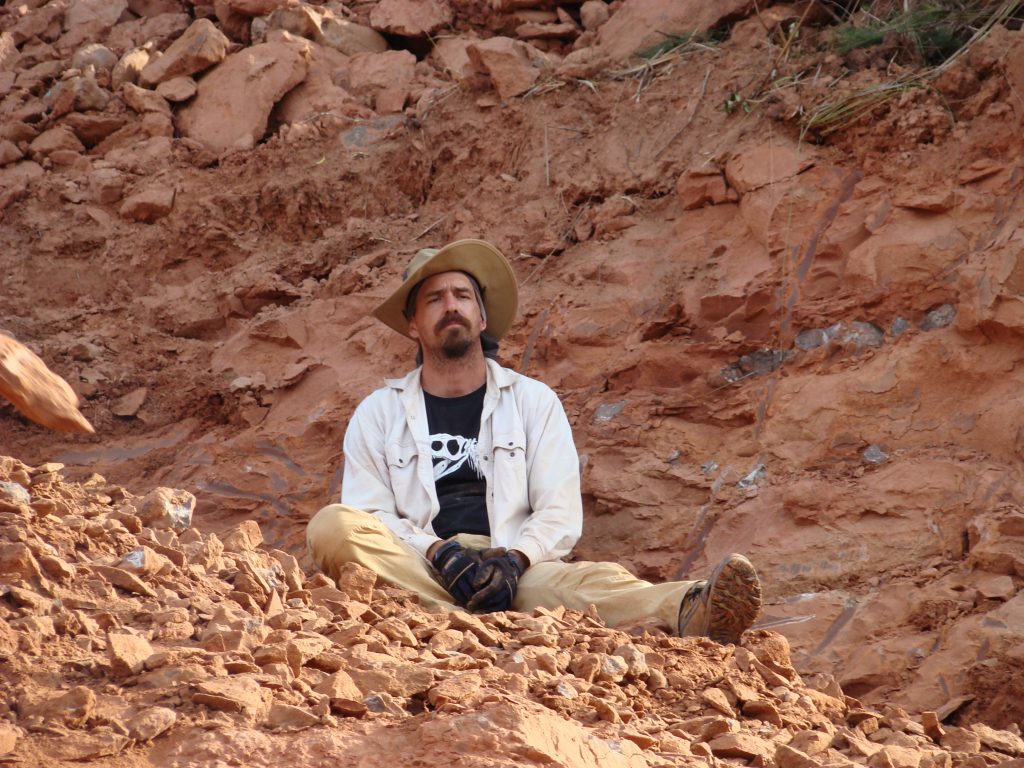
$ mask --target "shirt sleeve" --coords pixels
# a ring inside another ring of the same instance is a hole
[[[382,521],[393,533],[426,558],[428,548],[440,539],[435,535],[415,525],[398,510],[385,457],[385,434],[383,413],[369,398],[356,409],[346,431],[344,442],[345,465],[341,493],[341,503],[373,515]]]
[[[541,384],[542,392],[532,393],[522,399],[522,413],[527,445],[527,471],[528,491],[532,514],[520,533],[520,538],[512,548],[523,552],[532,564],[557,559],[569,553],[582,534],[583,513],[580,486],[579,463],[570,425],[557,395]]]

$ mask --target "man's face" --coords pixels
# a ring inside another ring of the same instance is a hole
[[[475,343],[479,344],[480,332],[487,327],[482,318],[474,288],[469,277],[463,273],[454,271],[437,274],[425,280],[417,295],[415,313],[409,322],[410,336],[420,342],[426,353],[433,353],[452,360],[464,357]]]

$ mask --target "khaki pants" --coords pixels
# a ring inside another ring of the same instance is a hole
[[[670,582],[656,585],[637,579],[619,564],[543,562],[531,566],[520,579],[513,610],[530,613],[537,607],[585,610],[593,603],[604,622],[611,627],[624,620],[647,616],[656,616],[666,621],[675,633],[682,599],[694,582]],[[322,571],[336,579],[344,563],[353,562],[373,570],[385,583],[419,593],[423,606],[430,609],[441,607],[451,610],[459,609],[441,584],[428,561],[394,534],[377,517],[344,505],[334,504],[321,509],[307,525],[307,543],[313,558]],[[490,545],[489,537],[460,534],[453,538],[464,546],[483,549]]]

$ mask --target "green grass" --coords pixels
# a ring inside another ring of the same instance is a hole
[[[653,45],[633,53],[634,57],[648,61],[653,60],[670,53],[683,50],[696,44],[715,45],[727,39],[729,32],[727,26],[702,33],[669,33],[659,32],[665,39]]]
[[[896,9],[884,19],[873,19],[861,25],[849,23],[841,24],[834,30],[835,47],[844,54],[858,48],[869,48],[892,42],[921,66],[934,66],[942,63],[959,50],[971,37],[997,10],[992,3],[984,0],[941,0],[937,2],[916,3],[914,7]]]
[[[678,34],[671,34],[662,33],[665,39],[651,46],[636,52],[633,56],[645,60],[650,60],[655,59],[676,49],[681,48],[689,44],[697,35],[688,33]]]

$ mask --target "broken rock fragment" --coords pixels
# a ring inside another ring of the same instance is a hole
[[[111,72],[118,61],[118,57],[108,48],[98,43],[92,43],[77,50],[71,58],[71,68],[82,70],[91,65],[97,70],[104,69]]]
[[[305,78],[308,65],[308,54],[298,47],[282,43],[264,43],[243,50],[230,56],[204,77],[198,85],[197,96],[176,116],[176,125],[181,135],[200,141],[216,153],[233,148],[250,148],[265,135],[269,116],[274,105],[281,97]]]
[[[136,741],[149,741],[158,736],[172,726],[177,719],[177,715],[173,709],[162,707],[151,707],[136,714],[127,724],[128,736]]]
[[[156,488],[144,497],[137,505],[137,515],[144,524],[154,528],[165,529],[184,530],[190,526],[196,502],[195,497],[190,493],[181,489]]]
[[[225,550],[231,552],[245,552],[252,551],[262,543],[264,539],[258,523],[252,520],[247,520],[239,525],[224,538],[223,542]]]
[[[168,215],[173,208],[175,193],[174,188],[158,187],[153,187],[130,196],[125,200],[120,209],[119,214],[121,218],[134,220],[145,223],[152,223]]]
[[[52,723],[74,729],[83,728],[96,713],[97,699],[92,690],[84,686],[77,686],[58,696],[41,701],[25,708],[23,714],[27,717],[40,717]]]
[[[192,700],[198,704],[204,704],[212,709],[241,714],[251,721],[262,722],[269,712],[273,695],[271,691],[262,687],[250,677],[235,676],[230,678],[206,680],[198,683]]]
[[[626,0],[615,14],[601,26],[599,34],[599,45],[605,55],[617,61],[623,60],[651,46],[664,41],[668,35],[675,34],[701,32],[717,27],[726,19],[733,17],[738,18],[747,14],[751,6],[749,0],[721,0],[709,3],[704,0],[677,0],[668,4],[663,0]]]
[[[450,25],[454,19],[454,10],[446,0],[381,0],[370,13],[371,27],[380,32],[415,38],[427,37]]]
[[[161,57],[147,64],[140,74],[139,81],[143,86],[152,87],[173,78],[191,75],[201,72],[224,60],[231,44],[227,37],[207,19],[197,19],[164,53]]]
[[[321,22],[320,34],[315,38],[318,44],[334,49],[345,55],[352,56],[361,53],[381,53],[388,49],[387,41],[377,32],[371,28],[344,19],[329,17],[325,17]]]
[[[337,588],[347,594],[351,600],[367,604],[371,602],[377,575],[369,569],[356,563],[346,563],[342,568],[337,583]]]
[[[92,733],[69,736],[56,740],[51,747],[47,750],[53,759],[76,761],[90,761],[103,757],[117,754],[124,749],[128,742],[128,737],[114,733],[107,727],[106,729],[97,729]]]
[[[320,723],[320,718],[303,708],[295,706],[275,703],[271,706],[266,723],[269,727],[288,731],[299,730],[311,727]]]
[[[93,433],[93,428],[78,410],[78,397],[66,382],[48,369],[41,359],[21,343],[0,333],[0,395],[7,398],[13,405],[30,419],[50,428],[65,431]]]
[[[115,66],[111,73],[111,88],[116,90],[125,83],[137,84],[140,74],[150,61],[150,52],[142,48],[135,48],[125,53]]]
[[[580,20],[585,30],[590,31],[595,31],[610,19],[610,12],[607,4],[601,0],[587,0],[580,7]]]
[[[9,754],[14,752],[18,741],[24,733],[23,729],[8,723],[0,724],[0,754]]]
[[[145,660],[151,656],[153,652],[152,646],[141,636],[122,630],[109,630],[107,634],[107,643],[109,659],[113,673],[118,676],[124,677],[137,674],[142,671]]]
[[[94,114],[86,115],[77,112],[69,115],[64,119],[64,123],[72,127],[75,133],[86,147],[92,147],[125,125],[125,119],[120,117]]]
[[[125,554],[118,566],[128,572],[141,577],[154,575],[170,565],[170,561],[147,546],[143,546]]]
[[[7,165],[21,159],[25,155],[13,142],[6,140],[0,140],[0,166]]]
[[[166,100],[172,102],[181,102],[186,101],[196,93],[197,87],[195,80],[189,76],[182,76],[165,81],[156,87],[156,92]]]
[[[251,17],[268,16],[276,10],[281,8],[294,6],[298,4],[298,0],[229,0],[231,9],[236,13],[244,16]]]
[[[170,107],[166,99],[156,92],[139,87],[130,83],[125,83],[118,94],[123,102],[137,113],[144,114],[153,112],[167,115],[171,114]]]
[[[85,148],[71,129],[65,126],[58,126],[45,131],[30,143],[30,152],[45,155],[50,155],[57,151],[68,150],[75,152],[83,152]]]
[[[526,46],[523,42],[500,36],[468,46],[466,50],[471,62],[477,70],[490,75],[501,98],[506,100],[525,93],[541,75],[540,69],[533,66]]]
[[[111,411],[114,415],[126,418],[134,417],[138,412],[146,398],[148,390],[144,387],[134,390],[117,401],[111,409]]]

